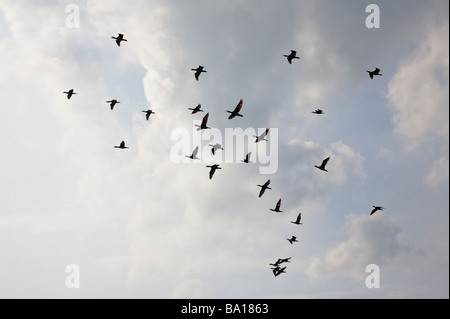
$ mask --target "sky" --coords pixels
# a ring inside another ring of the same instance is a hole
[[[442,0],[348,1],[320,0],[162,1],[0,0],[0,149],[0,256],[0,298],[125,298],[354,299],[358,298],[409,299],[449,298],[449,2]],[[379,28],[369,28],[366,22],[375,11],[365,11],[370,3],[379,7]],[[269,264],[290,256],[285,272],[275,277]],[[242,117],[227,117],[242,98]],[[255,143],[253,138],[268,127],[267,141]],[[259,186],[270,179],[270,189],[259,199]],[[195,130],[207,112],[209,130]],[[225,147],[213,156],[208,145],[218,142]],[[200,65],[206,70],[196,82],[192,69]],[[285,56],[293,49],[300,58],[289,64]],[[120,33],[128,40],[118,47],[112,37]],[[211,180],[206,165],[221,164]],[[371,79],[366,71],[379,67],[382,74]],[[201,104],[204,113],[191,114],[188,108]],[[329,156],[326,172],[314,168]],[[200,161],[187,158],[198,145]],[[63,92],[71,89],[78,93],[69,100]],[[111,110],[107,102],[113,98],[121,101]],[[281,213],[270,212],[282,198]],[[243,155],[250,152],[252,163],[242,163]],[[301,212],[303,225],[291,224]],[[143,110],[155,111],[147,122]],[[113,148],[124,140],[128,149]],[[370,216],[373,206],[385,208]],[[317,107],[325,111],[321,116],[312,113]],[[289,244],[289,237],[296,236],[299,242]]]

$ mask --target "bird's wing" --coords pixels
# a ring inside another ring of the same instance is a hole
[[[324,159],[321,166],[324,167],[325,167],[328,162],[330,158],[329,156],[328,158]]]
[[[262,139],[266,136],[268,131],[267,130],[263,132],[258,138],[258,139]]]
[[[215,171],[215,167],[211,167],[209,174],[209,178],[212,179],[213,176]]]
[[[123,140],[120,144],[121,149],[122,148],[125,147],[125,143]]]
[[[243,105],[243,100],[241,99],[237,105],[234,111],[234,113],[239,113],[239,112],[241,109]]]
[[[207,113],[203,118],[201,125],[203,127],[204,127],[208,124],[207,123],[209,117],[209,113]]]
[[[197,155],[199,148],[199,146],[197,146],[194,150],[192,154],[193,156],[194,159]]]
[[[259,197],[260,197],[264,194],[265,190],[265,189],[266,188],[262,187],[259,193]]]
[[[281,206],[281,199],[277,202],[276,206],[276,210],[279,210]]]

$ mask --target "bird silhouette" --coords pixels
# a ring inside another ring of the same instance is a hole
[[[259,136],[255,136],[257,135],[253,136],[256,137],[255,143],[257,143],[263,140],[267,141],[267,139],[265,139],[265,138],[269,132],[269,130],[267,127],[266,130]]]
[[[252,152],[250,152],[245,156],[244,160],[240,161],[246,163],[251,163],[250,161],[250,157]]]
[[[279,258],[275,263],[272,263],[268,264],[276,267],[280,266],[278,265],[281,264],[283,260]]]
[[[217,164],[213,164],[215,165],[209,165],[205,167],[209,167],[210,169],[209,175],[209,179],[213,179],[212,178],[214,174],[217,169],[223,169]]]
[[[126,149],[130,148],[125,146],[125,143],[126,142],[122,141],[119,146],[114,146],[114,148]]]
[[[263,185],[256,185],[262,188],[261,189],[259,193],[259,198],[263,195],[266,189],[270,189],[272,188],[268,187],[271,181],[269,180],[271,179],[267,180]]]
[[[329,156],[328,158],[324,159],[321,165],[319,166],[313,165],[317,168],[323,171],[324,171],[328,172],[325,167],[327,164],[330,158]]]
[[[112,111],[113,110],[115,105],[119,103],[121,103],[115,99],[112,100],[108,101],[106,101],[106,103],[110,103],[110,107]]]
[[[223,150],[223,147],[219,144],[217,143],[213,145],[211,144],[208,145],[212,147],[211,150],[212,153],[214,156],[217,151],[217,150],[221,149],[219,150]]]
[[[273,273],[275,277],[279,276],[282,273],[286,273],[285,269],[287,268],[285,267],[281,268],[278,266],[274,268],[272,268]]]
[[[127,41],[127,39],[124,39],[124,35],[120,33],[119,32],[117,37],[111,37],[116,40],[117,41],[115,41],[118,46],[120,47],[121,42],[123,41]]]
[[[297,236],[291,236],[293,237],[286,239],[291,243],[289,244],[293,244],[293,242],[298,242],[297,238],[295,237]]]
[[[281,204],[281,200],[280,198],[276,205],[275,209],[270,209],[271,211],[278,212],[284,212],[280,210]]]
[[[205,68],[204,67],[200,65],[196,68],[191,68],[192,71],[196,71],[194,75],[195,75],[195,78],[198,82],[200,74],[203,72],[207,72],[207,71],[203,69]]]
[[[291,261],[289,260],[293,257],[291,257],[287,258],[281,259],[280,263],[289,262]]]
[[[301,221],[300,223],[301,217],[301,213],[299,213],[296,220],[295,221],[291,221],[291,223],[299,225],[302,225]]]
[[[373,79],[374,76],[382,76],[382,74],[380,74],[380,71],[382,71],[378,68],[377,67],[374,71],[370,71],[366,70],[366,72],[368,72],[371,79]]]
[[[271,267],[272,270],[274,274],[279,270],[281,269],[278,265],[274,267]]]
[[[70,89],[69,91],[62,92],[66,94],[67,94],[67,99],[69,99],[73,96],[71,95],[78,94],[74,92],[74,89]]]
[[[207,126],[207,122],[209,117],[209,113],[208,113],[203,117],[202,122],[200,126],[198,125],[195,126],[198,127],[197,130],[198,131],[205,129],[209,129],[211,128]]]
[[[188,156],[185,157],[192,159],[196,160],[201,158],[197,158],[197,155],[199,150],[199,146],[197,146],[192,153],[192,155]]]
[[[317,109],[311,113],[318,114],[324,114],[323,110],[320,109]]]
[[[148,121],[151,115],[151,114],[155,114],[156,113],[151,110],[147,110],[145,111],[145,110],[141,112],[147,113],[146,114],[146,120]]]
[[[187,109],[192,110],[192,113],[190,114],[195,114],[199,112],[203,112],[205,111],[201,110],[201,104],[199,104],[194,108],[189,108]]]
[[[288,55],[284,55],[282,56],[286,57],[290,65],[291,63],[292,65],[292,60],[295,59],[300,59],[300,57],[297,57],[296,54],[297,52],[293,50],[290,51],[292,52]]]
[[[373,206],[372,205],[373,209],[370,214],[371,215],[373,215],[376,211],[381,210],[381,211],[385,209],[384,208],[380,206]]]
[[[230,117],[229,115],[228,119],[232,119],[237,116],[242,117],[244,116],[240,114],[239,113],[243,105],[243,101],[241,98],[237,105],[233,111],[229,111],[227,110],[226,112],[230,113]]]

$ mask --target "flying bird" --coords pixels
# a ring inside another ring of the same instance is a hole
[[[196,71],[194,75],[195,75],[195,78],[198,82],[199,78],[199,77],[202,72],[206,72],[208,71],[204,70],[204,67],[200,65],[195,69],[196,68],[191,68],[192,71]]]
[[[382,74],[380,74],[380,71],[382,71],[378,68],[377,67],[374,71],[370,71],[366,70],[366,72],[368,72],[371,79],[373,79],[374,76],[382,76]]]
[[[262,188],[261,189],[259,193],[259,197],[261,197],[264,193],[266,189],[270,189],[272,188],[268,187],[270,183],[270,179],[267,181],[262,185],[256,185]]]
[[[208,145],[212,147],[211,150],[212,154],[215,155],[215,154],[217,151],[217,150],[221,149],[219,150],[223,150],[223,148],[220,144],[216,143],[215,145],[210,144]]]
[[[190,114],[195,114],[199,112],[203,112],[205,111],[201,110],[201,104],[199,104],[194,108],[189,108],[187,109],[192,110],[192,113]]]
[[[209,165],[205,167],[209,167],[210,169],[209,175],[209,179],[213,179],[212,178],[214,174],[217,169],[223,169],[217,164],[213,164],[215,165]]]
[[[279,258],[275,263],[268,264],[276,267],[280,266],[278,265],[281,264],[283,260]]]
[[[320,109],[317,109],[311,113],[318,114],[324,114],[323,110]]]
[[[233,111],[229,111],[227,110],[226,112],[230,113],[230,117],[229,115],[228,119],[232,119],[237,116],[242,117],[244,116],[240,114],[239,113],[241,109],[243,104],[243,100],[241,98],[237,105]]]
[[[130,148],[125,146],[125,143],[126,142],[122,141],[119,146],[114,146],[114,148],[126,149]]]
[[[263,140],[267,141],[267,139],[265,139],[265,138],[269,132],[269,130],[267,127],[266,130],[259,136],[253,136],[256,137],[255,143],[257,143]]]
[[[286,273],[285,269],[287,268],[285,267],[281,268],[277,266],[278,267],[272,268],[272,270],[275,277],[276,277],[282,273]]]
[[[66,94],[67,94],[67,99],[69,99],[73,96],[71,95],[78,94],[74,92],[74,89],[70,89],[69,91],[62,92]]]
[[[202,122],[200,126],[196,125],[196,127],[198,127],[197,131],[199,131],[205,129],[210,129],[210,127],[207,127],[207,122],[209,117],[209,113],[208,113],[203,117]]]
[[[299,225],[302,225],[301,221],[300,223],[301,219],[301,213],[298,214],[300,215],[298,215],[296,220],[295,221],[291,221],[291,223]]]
[[[297,238],[295,237],[297,236],[291,236],[293,237],[286,239],[291,243],[289,244],[293,244],[293,242],[298,242]]]
[[[300,59],[300,57],[297,57],[296,54],[297,52],[293,50],[290,51],[292,52],[288,55],[284,55],[282,56],[286,57],[290,65],[291,63],[292,65],[292,60],[295,59]]]
[[[115,99],[112,100],[108,101],[106,101],[106,103],[110,103],[110,107],[112,111],[113,110],[115,105],[119,103],[121,103]]]
[[[115,41],[118,46],[120,47],[121,42],[123,41],[127,41],[127,39],[124,39],[124,38],[123,34],[120,33],[119,32],[117,37],[111,37],[116,40],[117,41]]]
[[[248,163],[252,163],[250,161],[250,157],[252,152],[249,152],[245,157],[245,159],[240,162]]]
[[[151,115],[151,114],[155,114],[156,113],[151,110],[147,110],[145,111],[141,111],[145,113],[146,113],[146,120],[148,121]]]
[[[281,204],[281,200],[280,198],[276,205],[275,209],[270,209],[271,211],[278,212],[283,212],[280,210]]]
[[[319,166],[313,165],[317,168],[323,171],[329,172],[325,169],[325,167],[327,164],[330,158],[329,156],[328,158],[324,159],[321,165]]]
[[[197,146],[192,153],[192,155],[190,156],[185,156],[188,158],[196,160],[201,158],[197,158],[198,150],[199,150],[199,146]]]
[[[271,267],[272,270],[274,274],[281,269],[278,265],[274,267]]]
[[[373,215],[376,211],[381,210],[381,212],[384,208],[380,206],[373,206],[372,205],[373,209],[370,214],[371,215]]]

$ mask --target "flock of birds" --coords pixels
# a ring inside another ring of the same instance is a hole
[[[276,262],[269,264],[274,275],[276,277],[283,273],[286,273],[286,266],[281,268],[281,264],[290,262],[291,257],[286,258],[278,258]],[[233,111],[227,110],[226,112],[230,114],[227,118],[231,120],[236,117],[244,117],[240,112],[243,106],[243,99],[240,100]],[[210,129],[208,126],[209,112],[203,118],[201,124],[196,126],[198,131]],[[270,179],[261,185],[257,185],[260,189],[258,197],[261,198],[267,189],[271,190]],[[209,179],[212,179],[216,171],[222,169],[219,164],[214,164],[205,166],[209,169]],[[197,82],[199,81],[200,75],[207,72],[200,64],[197,68],[191,68],[192,71],[195,71],[194,76]],[[294,59],[300,59],[295,50],[291,50],[291,53],[283,56],[287,58],[288,63],[291,65]],[[266,137],[269,133],[268,127],[263,133],[258,136],[253,136],[257,139],[253,142],[258,143],[262,141],[267,141]],[[330,159],[330,156],[324,159],[320,165],[313,165],[319,170],[327,172],[326,166]],[[195,160],[201,160],[197,157],[200,146],[196,146],[191,155],[185,157]],[[375,76],[381,76],[379,67],[372,71],[366,71],[372,80]],[[209,145],[214,156],[218,150],[224,150],[220,144]],[[120,32],[117,37],[112,37],[120,48],[121,41],[127,41]],[[277,213],[282,213],[281,206],[281,197],[276,204],[275,208],[269,210]],[[192,115],[203,111],[200,103],[196,107],[190,108]],[[114,106],[120,102],[116,98],[105,102],[110,104],[110,109],[114,111]],[[73,88],[62,93],[67,94],[67,99],[71,99],[73,95],[77,94]],[[295,221],[290,222],[296,225],[304,225],[301,222],[302,215],[300,211]],[[125,141],[121,141],[119,145],[115,145],[113,148],[126,149],[130,148],[125,145]],[[384,208],[380,206],[372,206],[373,208],[369,215],[373,215],[376,211],[382,211]],[[286,238],[291,245],[299,240],[293,234],[290,238]],[[154,112],[150,110],[143,110],[147,121]],[[251,152],[249,152],[241,162],[246,163],[250,163]],[[319,115],[325,114],[322,109],[316,109],[311,113]]]

